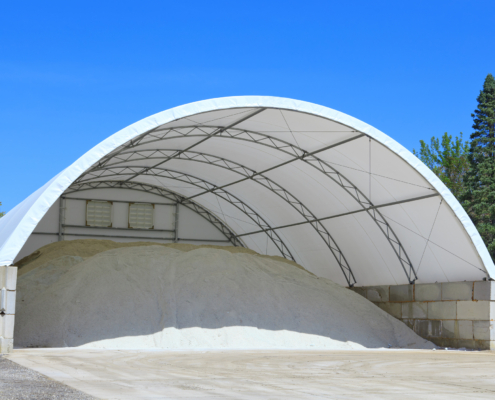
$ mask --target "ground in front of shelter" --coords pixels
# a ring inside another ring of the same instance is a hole
[[[53,400],[57,399],[64,400],[93,400],[95,398],[70,387],[58,381],[49,378],[31,369],[24,367],[1,356],[0,357],[0,399],[5,400],[35,400],[33,399]]]
[[[106,399],[214,399],[226,398],[247,399],[285,399],[289,398],[308,399],[478,399],[495,399],[495,352],[483,352],[400,350],[328,351],[272,351],[166,351],[55,349],[26,349],[14,351],[8,358],[17,363],[95,397]],[[25,384],[21,379],[16,385]]]

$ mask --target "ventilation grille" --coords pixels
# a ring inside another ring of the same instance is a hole
[[[107,201],[87,201],[86,222],[87,226],[104,227],[111,227],[112,225],[111,213],[112,209],[112,203]]]
[[[154,205],[147,203],[131,203],[129,206],[129,228],[153,229],[153,223]]]

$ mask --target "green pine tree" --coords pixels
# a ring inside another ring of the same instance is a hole
[[[468,157],[471,167],[466,177],[466,190],[462,197],[464,207],[476,226],[492,257],[495,261],[495,80],[492,74],[488,74],[483,85],[483,89],[477,98],[478,106],[472,115],[474,122],[473,127],[474,131],[471,135],[471,143]]]
[[[464,177],[469,169],[470,165],[468,160],[469,146],[468,141],[464,142],[462,136],[462,131],[459,137],[454,138],[446,133],[439,139],[433,136],[429,145],[420,139],[420,149],[418,153],[414,148],[412,152],[435,173],[457,198],[465,191]]]
[[[6,214],[4,212],[0,212],[0,218],[4,216]],[[1,201],[0,203],[0,207],[2,205]]]

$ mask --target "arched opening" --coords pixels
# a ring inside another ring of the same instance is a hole
[[[482,281],[493,277],[495,268],[474,226],[450,192],[419,160],[392,139],[369,125],[334,110],[308,103],[269,97],[236,97],[192,103],[151,116],[116,133],[91,150],[0,220],[0,263],[8,267],[42,246],[52,242],[86,238],[110,239],[118,242],[149,241],[160,243],[190,243],[245,247],[263,255],[278,256],[297,263],[315,276],[327,279],[346,287],[395,286],[441,282]]]

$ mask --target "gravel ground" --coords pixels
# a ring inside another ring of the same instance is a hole
[[[54,399],[75,400],[93,400],[95,397],[90,396],[44,376],[30,369],[21,366],[0,356],[0,400],[50,400]]]

